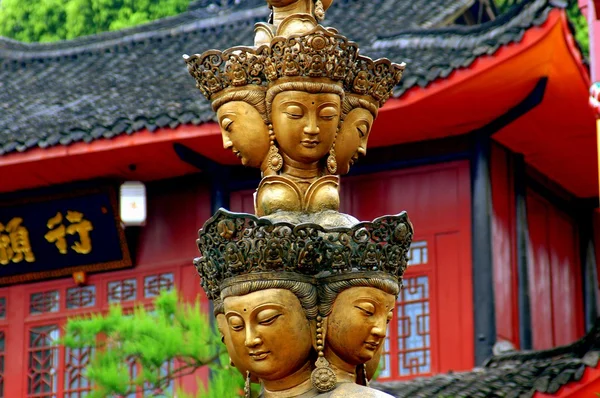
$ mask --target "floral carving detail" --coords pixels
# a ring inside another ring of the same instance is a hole
[[[202,278],[202,285],[211,299],[218,298],[220,291],[219,287],[224,280],[228,278],[260,272],[294,272],[310,277],[321,277],[350,274],[358,272],[385,272],[401,283],[404,272],[407,266],[409,248],[412,241],[413,230],[406,212],[393,216],[380,217],[372,222],[360,223],[350,228],[343,227],[327,229],[315,224],[301,224],[297,225],[281,222],[275,223],[246,214],[233,213],[221,209],[209,220],[199,232],[197,243],[202,256],[195,260],[196,267]]]

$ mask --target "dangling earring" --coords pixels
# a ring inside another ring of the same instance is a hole
[[[268,166],[272,171],[277,172],[282,168],[283,164],[283,159],[279,152],[277,147],[274,142],[275,142],[275,137],[272,124],[268,124],[269,130],[270,146],[268,156],[269,161],[268,162]]]
[[[251,398],[251,378],[250,373],[251,372],[247,371],[247,375],[244,388],[244,394],[245,398]]]
[[[330,391],[335,388],[337,381],[336,375],[330,366],[328,361],[324,356],[324,346],[322,318],[321,316],[317,316],[316,340],[318,357],[315,363],[315,368],[311,374],[311,381],[313,385],[318,391],[322,393]]]
[[[335,175],[337,171],[337,164],[335,150],[335,144],[339,131],[339,127],[335,135],[333,143],[331,149],[330,147],[329,155],[326,161],[327,169],[328,170],[330,174]]]
[[[362,368],[364,377],[365,384],[368,388],[370,383],[368,378],[367,375],[366,365],[364,364],[362,364]]]
[[[315,16],[318,21],[322,21],[325,17],[325,11],[321,0],[316,0],[315,5]]]

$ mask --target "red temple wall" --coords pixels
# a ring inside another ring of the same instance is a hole
[[[509,160],[509,152],[499,145],[492,145],[490,173],[492,193],[492,238],[495,308],[496,312],[496,324],[497,340],[504,340],[510,342],[519,348],[519,336],[517,284],[518,276],[517,271],[515,210],[514,173]]]
[[[544,349],[571,343],[584,334],[581,272],[577,226],[574,219],[534,192],[527,191],[527,210],[529,231],[528,260],[532,324],[533,349]]]

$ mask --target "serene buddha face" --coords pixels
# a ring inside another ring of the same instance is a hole
[[[297,297],[287,289],[267,289],[240,296],[227,297],[224,301],[225,316],[233,350],[235,354],[228,350],[238,369],[244,369],[260,379],[269,381],[280,380],[285,377],[293,374],[304,366],[309,360],[312,344],[310,324]]]
[[[326,155],[333,144],[340,117],[340,98],[337,94],[329,93],[322,93],[312,94],[301,91],[285,91],[276,95],[273,101],[271,115],[274,132],[281,151],[293,160],[303,163],[313,163],[318,161]]]
[[[217,111],[217,116],[223,139],[223,145],[225,149],[231,149],[236,156],[240,158],[243,165],[251,167],[260,167],[268,152],[269,148],[269,138],[268,127],[265,123],[258,110],[250,104],[244,101],[230,101],[219,107]]]
[[[356,107],[349,112],[343,122],[337,137],[335,149],[336,149],[336,157],[339,174],[346,174],[359,157],[366,155],[367,145],[369,135],[374,118],[372,113],[367,109],[360,107]]]
[[[392,318],[395,299],[393,295],[373,287],[352,287],[341,292],[334,302],[331,313],[328,317],[327,324],[325,352],[326,357],[333,355],[340,359],[347,364],[354,366],[365,363],[372,359],[383,344],[387,329],[387,325]]]

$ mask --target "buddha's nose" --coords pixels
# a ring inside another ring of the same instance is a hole
[[[304,128],[304,132],[309,135],[315,135],[319,134],[320,130],[317,124],[317,121],[315,115],[311,115],[308,120],[307,124]]]

